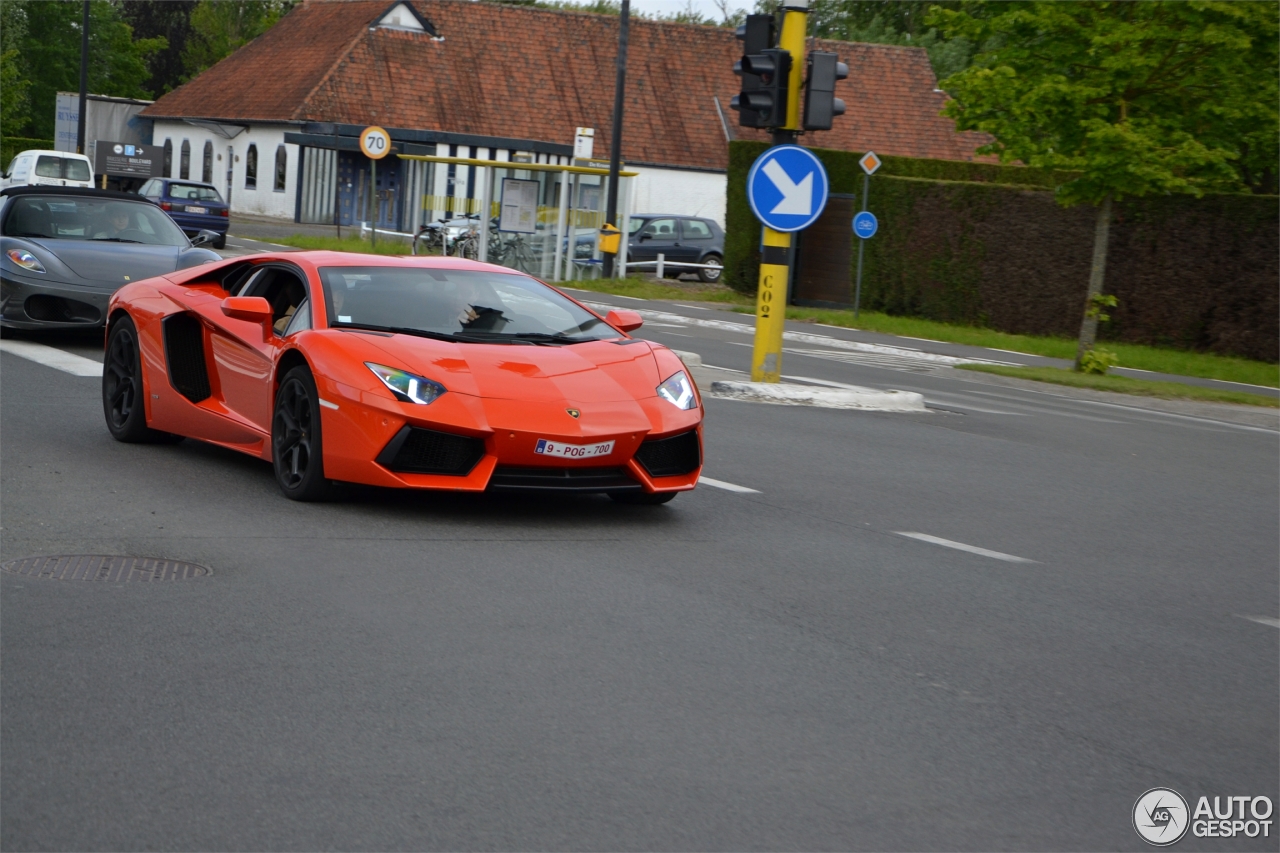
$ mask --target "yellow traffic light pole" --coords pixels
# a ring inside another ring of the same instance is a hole
[[[762,262],[760,266],[757,305],[757,320],[752,359],[752,382],[780,383],[783,335],[789,282],[792,234],[763,227],[762,246]],[[784,15],[777,47],[791,53],[791,69],[788,79],[785,126],[774,131],[774,144],[794,143],[800,127],[800,95],[805,49],[808,0],[784,0]]]

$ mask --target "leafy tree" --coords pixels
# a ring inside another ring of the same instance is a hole
[[[82,3],[63,0],[24,3],[28,28],[22,40],[20,52],[31,81],[30,93],[31,113],[27,131],[36,138],[54,137],[56,96],[58,91],[79,91]],[[143,86],[150,74],[147,58],[167,45],[163,37],[135,40],[130,26],[122,20],[117,3],[95,0],[90,6],[88,87],[91,93],[148,99],[152,93]],[[2,0],[0,6],[7,6],[12,0]]]
[[[190,20],[191,31],[182,55],[188,81],[265,32],[293,7],[295,0],[200,0],[191,13]]]
[[[31,83],[27,78],[21,59],[20,47],[27,32],[26,3],[15,2],[0,2],[0,136],[18,136],[30,121],[30,102],[28,93]]]
[[[1097,206],[1094,252],[1077,357],[1077,370],[1096,339],[1113,200],[1157,194],[1274,189],[1278,131],[1277,3],[1271,2],[1114,2],[1074,1],[973,4],[960,9],[938,9],[927,19],[947,36],[986,46],[970,67],[942,82],[955,98],[945,108],[959,129],[985,131],[996,140],[980,151],[1065,174],[1056,196],[1064,206],[1085,203]]]
[[[183,82],[185,70],[183,56],[191,31],[191,16],[198,0],[123,0],[120,5],[124,20],[133,27],[135,38],[165,37],[167,46],[151,56],[149,64],[151,75],[144,83],[144,87],[158,96],[175,88]]]

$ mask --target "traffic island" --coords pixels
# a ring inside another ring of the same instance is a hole
[[[709,395],[713,397],[779,405],[808,406],[827,408],[906,413],[927,412],[922,394],[912,392],[863,388],[829,388],[786,383],[760,383],[716,380],[710,383]]]

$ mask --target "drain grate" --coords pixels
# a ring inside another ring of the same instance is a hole
[[[0,569],[7,573],[34,578],[71,581],[139,582],[184,580],[212,575],[211,569],[191,563],[165,559],[96,555],[61,555],[57,556],[36,556],[13,560],[0,564]]]

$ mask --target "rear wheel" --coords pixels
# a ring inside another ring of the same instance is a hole
[[[102,395],[105,419],[111,435],[118,441],[133,443],[155,443],[180,441],[182,437],[150,428],[146,424],[144,397],[137,329],[131,318],[126,316],[116,321],[109,334],[103,372]]]
[[[717,255],[709,255],[702,260],[702,263],[715,266],[711,268],[698,269],[698,274],[701,281],[708,283],[714,283],[720,280],[722,273],[722,258]]]
[[[633,505],[657,505],[664,504],[674,499],[678,492],[649,493],[634,492],[609,492],[610,498],[619,503]]]
[[[226,235],[224,234],[211,242],[211,247],[215,249],[224,249],[226,245]]]
[[[285,376],[277,393],[272,426],[273,465],[279,486],[288,499],[300,501],[315,501],[329,498],[333,492],[332,484],[324,477],[320,410],[318,393],[312,375],[306,366],[292,368]]]

